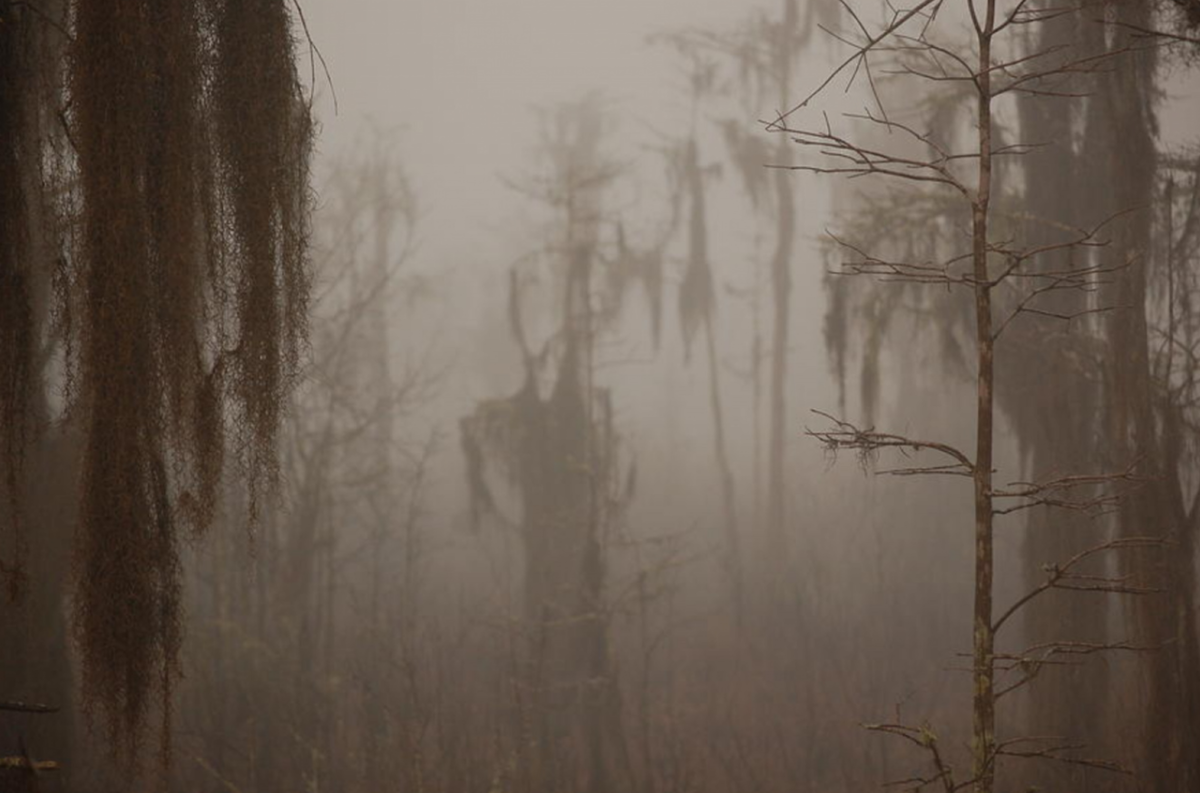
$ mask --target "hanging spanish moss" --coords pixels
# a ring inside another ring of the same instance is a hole
[[[78,154],[79,230],[64,303],[74,410],[84,435],[79,526],[75,546],[74,624],[81,655],[83,701],[90,714],[101,719],[115,748],[134,759],[154,694],[160,698],[164,755],[169,749],[170,696],[180,643],[179,541],[184,527],[197,535],[209,524],[227,444],[255,495],[275,478],[275,436],[285,395],[295,379],[304,338],[309,280],[305,255],[308,210],[307,163],[311,125],[295,74],[289,16],[282,1],[83,0],[75,4],[69,83],[71,132]]]
[[[229,253],[222,272],[232,283],[239,336],[232,374],[232,391],[241,409],[242,450],[252,472],[274,476],[274,447],[280,409],[294,382],[306,326],[310,280],[304,257],[308,239],[308,158],[312,128],[306,105],[298,101],[293,46],[286,7],[282,1],[228,0],[218,3],[216,70],[214,94],[221,181],[227,190],[223,231],[232,235],[220,249]],[[258,476],[251,476],[251,496]]]

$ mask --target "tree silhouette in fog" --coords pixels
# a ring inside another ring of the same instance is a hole
[[[460,424],[473,508],[477,518],[498,511],[486,471],[497,468],[518,494],[520,517],[506,521],[515,525],[524,550],[523,672],[516,683],[521,689],[519,776],[524,790],[620,790],[626,769],[622,758],[621,717],[608,637],[610,608],[606,601],[607,542],[623,503],[619,447],[609,391],[594,384],[596,338],[614,317],[627,286],[638,280],[656,283],[660,257],[632,250],[618,226],[615,261],[607,263],[609,278],[598,278],[606,245],[605,195],[621,170],[604,149],[609,119],[599,98],[556,106],[543,116],[545,168],[521,186],[553,211],[549,244],[534,258],[545,266],[512,269],[508,321],[523,362],[523,384],[514,396],[483,402]],[[543,344],[532,343],[525,300],[537,282],[553,295],[549,333]]]

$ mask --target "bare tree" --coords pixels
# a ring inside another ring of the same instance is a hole
[[[970,230],[964,243],[937,260],[892,259],[839,240],[850,256],[843,272],[892,281],[965,290],[971,299],[975,360],[975,448],[970,454],[939,440],[924,440],[866,429],[835,419],[833,428],[811,432],[831,450],[852,449],[869,458],[882,450],[932,454],[938,461],[889,470],[893,474],[962,477],[972,480],[975,511],[971,771],[967,779],[956,778],[934,735],[924,728],[887,723],[873,728],[901,735],[929,751],[935,772],[907,781],[917,788],[936,783],[950,792],[966,786],[985,793],[994,790],[997,761],[1003,757],[1037,757],[1108,768],[1110,763],[1069,753],[1079,747],[1028,737],[998,739],[996,732],[996,700],[1028,683],[1045,664],[1061,663],[1062,657],[1135,647],[1127,642],[1050,640],[1014,653],[997,652],[996,634],[1009,618],[1046,591],[1065,589],[1097,593],[1148,594],[1153,589],[1133,577],[1080,571],[1080,565],[1100,553],[1154,546],[1156,539],[1135,537],[1102,542],[1047,570],[1048,578],[997,616],[993,605],[995,522],[999,516],[1046,506],[1091,513],[1113,507],[1118,484],[1134,480],[1132,468],[1100,474],[1055,474],[998,488],[995,483],[996,346],[1019,318],[1037,315],[1071,323],[1107,309],[1093,301],[1065,308],[1053,302],[1061,294],[1089,294],[1122,270],[1126,263],[1088,261],[1087,252],[1106,244],[1101,236],[1112,217],[1042,244],[1018,245],[993,233],[993,184],[999,161],[1030,152],[1032,144],[1002,142],[997,132],[997,103],[1008,95],[1060,96],[1064,79],[1108,65],[1118,53],[1073,51],[1064,56],[1056,47],[1025,52],[1004,47],[1006,33],[1043,24],[1064,11],[1032,9],[1022,0],[1003,8],[997,0],[965,3],[972,33],[967,49],[942,39],[938,16],[949,13],[938,0],[930,0],[893,13],[878,30],[871,30],[850,7],[845,8],[857,29],[842,38],[853,51],[797,108],[768,124],[819,159],[793,168],[817,173],[881,177],[909,184],[912,194],[945,194],[965,208]],[[972,140],[964,142],[935,135],[916,124],[889,115],[876,81],[879,56],[893,57],[888,73],[962,87],[971,104]],[[860,143],[825,118],[818,127],[797,124],[801,112],[835,77],[850,70],[865,75],[877,109],[847,116],[847,121],[894,136],[887,144]],[[1059,268],[1039,267],[1041,261],[1063,250],[1082,253]]]

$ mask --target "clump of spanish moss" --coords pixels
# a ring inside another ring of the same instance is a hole
[[[69,62],[70,128],[77,152],[79,226],[61,311],[66,320],[72,408],[84,435],[79,520],[75,545],[74,626],[82,663],[82,694],[85,708],[104,724],[114,748],[127,759],[136,759],[147,715],[159,698],[164,758],[169,750],[170,697],[181,639],[179,544],[185,528],[198,535],[210,522],[226,449],[231,449],[254,493],[275,478],[275,438],[287,392],[295,380],[305,336],[309,279],[307,263],[309,111],[295,74],[289,16],[282,0],[80,0],[73,5],[74,36]]]
[[[217,45],[214,93],[219,175],[227,190],[221,230],[229,235],[221,249],[228,254],[221,271],[235,294],[235,311],[240,343],[231,372],[231,389],[240,408],[241,441],[252,471],[275,475],[274,448],[281,407],[294,382],[306,325],[310,276],[303,264],[308,241],[308,158],[312,129],[307,107],[298,101],[293,48],[285,3],[224,0],[216,27]]]

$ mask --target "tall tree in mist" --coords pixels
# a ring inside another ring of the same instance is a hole
[[[787,436],[787,383],[793,259],[795,243],[795,198],[793,180],[784,169],[774,172],[776,227],[775,246],[771,261],[771,274],[773,309],[773,327],[771,349],[770,419],[768,448],[767,535],[772,554],[785,558],[787,524],[785,470],[785,447]],[[791,98],[791,75],[801,43],[809,31],[800,28],[798,0],[784,0],[782,18],[767,28],[768,59],[764,65],[776,85],[779,108],[786,107]],[[780,165],[791,161],[786,141],[781,137],[776,154]]]
[[[515,490],[521,515],[514,521],[522,541],[524,567],[523,637],[525,642],[518,732],[522,782],[531,790],[585,790],[597,793],[618,788],[620,715],[608,639],[609,610],[605,600],[607,535],[619,505],[617,441],[608,391],[594,385],[596,336],[601,329],[595,285],[603,240],[604,194],[619,171],[602,149],[608,119],[597,97],[553,108],[545,117],[545,171],[529,180],[525,189],[553,211],[552,241],[533,259],[547,265],[537,273],[513,269],[509,297],[510,330],[522,356],[523,384],[512,397],[482,402],[460,427],[474,509],[477,516],[497,509],[485,472],[490,467],[501,470]],[[533,281],[549,286],[554,307],[547,341],[534,347],[526,302]]]
[[[1137,459],[1148,483],[1122,502],[1118,517],[1121,534],[1153,533],[1166,539],[1166,546],[1122,559],[1124,571],[1135,576],[1153,576],[1166,591],[1163,597],[1139,602],[1128,614],[1137,641],[1159,649],[1142,657],[1146,687],[1138,698],[1146,704],[1141,719],[1142,740],[1139,767],[1151,791],[1162,792],[1195,788],[1200,782],[1200,644],[1197,634],[1195,533],[1200,514],[1200,495],[1187,493],[1190,465],[1180,460],[1181,431],[1169,368],[1159,376],[1154,370],[1154,357],[1176,357],[1172,340],[1171,317],[1156,318],[1167,327],[1157,330],[1151,302],[1152,278],[1171,279],[1173,262],[1154,263],[1154,236],[1172,234],[1170,223],[1155,228],[1156,174],[1158,170],[1157,125],[1154,101],[1159,92],[1156,50],[1141,44],[1140,32],[1168,19],[1145,3],[1112,3],[1116,34],[1096,40],[1097,47],[1117,52],[1133,48],[1122,68],[1098,74],[1088,124],[1089,162],[1103,164],[1089,171],[1095,187],[1087,192],[1107,211],[1128,213],[1117,221],[1109,260],[1125,266],[1115,276],[1110,299],[1122,308],[1112,313],[1108,325],[1108,436],[1111,457]],[[1196,25],[1194,5],[1183,23]]]
[[[736,485],[728,450],[725,413],[722,401],[721,365],[717,349],[717,308],[716,285],[709,253],[709,219],[707,207],[707,182],[719,166],[702,166],[698,117],[705,102],[713,92],[718,69],[688,36],[679,36],[668,39],[688,61],[691,92],[689,135],[670,144],[666,152],[672,204],[671,224],[672,231],[683,220],[687,243],[683,276],[679,288],[678,308],[685,349],[685,359],[689,361],[697,330],[702,332],[708,376],[708,398],[713,428],[714,457],[720,482],[722,515],[722,530],[725,540],[724,565],[732,583],[735,614],[739,624],[742,618],[744,594],[740,528],[738,524]],[[687,208],[686,220],[682,217],[685,204]]]
[[[1068,593],[1148,595],[1144,577],[1108,575],[1103,565],[1088,568],[1110,551],[1136,552],[1159,545],[1157,539],[1138,535],[1090,545],[1046,562],[1041,579],[999,615],[993,607],[995,528],[999,516],[1029,510],[1094,512],[1114,504],[1113,485],[1129,478],[1129,473],[1093,474],[1052,469],[1026,481],[998,487],[994,484],[997,395],[1015,384],[995,367],[997,346],[1029,344],[1024,321],[1031,316],[1069,324],[1106,309],[1086,298],[1129,262],[1092,261],[1091,249],[1104,246],[1097,234],[1112,218],[1095,218],[1092,230],[1063,225],[1054,217],[1033,217],[1056,232],[1011,242],[1000,235],[1005,218],[998,181],[1003,159],[1029,154],[1032,144],[1003,141],[998,118],[1000,99],[1013,93],[1025,101],[1061,95],[1064,79],[1112,64],[1128,47],[1100,51],[1069,49],[1036,38],[1033,51],[1005,50],[1006,31],[1053,22],[1065,13],[1058,9],[1046,13],[988,0],[980,6],[968,3],[973,40],[965,51],[939,37],[934,2],[894,14],[879,33],[871,33],[856,16],[859,41],[854,51],[801,106],[809,101],[846,67],[864,70],[875,91],[869,60],[877,46],[898,52],[899,73],[961,85],[974,139],[889,118],[885,104],[875,95],[878,111],[848,117],[853,122],[901,136],[908,148],[852,141],[827,122],[819,128],[776,127],[827,160],[804,170],[881,177],[909,185],[896,196],[912,206],[939,192],[969,211],[970,233],[964,241],[951,240],[949,253],[933,258],[889,258],[850,242],[842,243],[853,259],[845,266],[848,273],[913,284],[960,288],[971,296],[971,343],[975,350],[976,446],[972,455],[943,443],[859,429],[840,420],[832,430],[815,433],[830,449],[851,448],[869,456],[887,447],[932,452],[942,457],[941,464],[907,467],[894,473],[969,477],[974,485],[975,528],[971,774],[967,781],[955,781],[952,764],[925,730],[900,724],[875,725],[875,729],[899,735],[929,751],[935,775],[920,778],[924,784],[940,783],[950,792],[966,786],[985,793],[994,789],[999,759],[1007,757],[1058,760],[1072,765],[1112,770],[1108,762],[1071,753],[1079,746],[1058,745],[1033,735],[1002,738],[996,732],[996,701],[1032,682],[1042,668],[1072,655],[1130,648],[1128,643],[1105,639],[1102,623],[1092,627],[1101,634],[1082,638],[1032,636],[1024,650],[998,651],[995,636],[1010,619],[1044,596]],[[1021,402],[1007,408],[1019,417],[1038,406]],[[935,230],[938,217],[930,216],[925,223]],[[1113,72],[1128,70],[1128,63],[1119,63]]]
[[[1143,740],[1138,750],[1153,790],[1187,789],[1200,774],[1197,744],[1200,720],[1197,684],[1200,679],[1200,653],[1197,649],[1197,622],[1195,550],[1200,501],[1195,482],[1195,418],[1197,370],[1194,354],[1198,316],[1196,311],[1197,231],[1200,226],[1200,189],[1195,158],[1162,153],[1158,157],[1149,253],[1143,253],[1145,271],[1147,360],[1123,361],[1112,368],[1127,373],[1147,364],[1153,421],[1128,434],[1117,434],[1118,450],[1136,448],[1148,462],[1149,487],[1118,514],[1123,532],[1135,532],[1140,522],[1155,521],[1167,540],[1167,552],[1128,559],[1128,569],[1135,574],[1149,572],[1159,576],[1165,591],[1162,603],[1148,604],[1129,614],[1140,640],[1162,649],[1158,653],[1145,655],[1131,694],[1142,705]],[[1107,383],[1117,392],[1112,398],[1113,418],[1130,421],[1131,400],[1147,394],[1115,377]],[[1127,324],[1113,320],[1109,342],[1113,355],[1130,354]],[[1136,285],[1118,282],[1116,290],[1125,291]]]
[[[766,512],[763,529],[770,558],[781,563],[786,546],[786,481],[787,391],[792,279],[796,241],[796,203],[794,180],[786,171],[766,171],[766,165],[789,163],[792,149],[781,138],[771,151],[761,138],[761,133],[745,130],[741,118],[726,121],[722,126],[732,161],[740,173],[750,203],[772,226],[773,248],[768,265],[772,314],[769,371]],[[688,31],[668,39],[690,58],[712,52],[726,59],[737,79],[742,111],[773,113],[788,105],[792,92],[792,73],[811,34],[813,15],[823,3],[806,3],[802,19],[800,0],[784,0],[778,17],[757,10],[734,32]],[[757,326],[752,359],[756,387],[755,406],[758,410],[761,354]]]
[[[1093,7],[1030,9],[1041,17],[1029,43],[1037,61],[1066,67],[1052,89],[1021,94],[1016,105],[1019,136],[1034,145],[998,173],[998,219],[1029,249],[1043,249],[1031,271],[1051,275],[1090,260],[1108,272],[1095,283],[1101,298],[1070,289],[1043,294],[1034,311],[1007,329],[1006,343],[998,347],[996,398],[1024,450],[1028,478],[1038,482],[1056,472],[1080,470],[1100,460],[1117,469],[1137,459],[1145,484],[1124,497],[1116,519],[1125,539],[1153,535],[1168,541],[1163,550],[1147,549],[1119,556],[1126,575],[1165,588],[1164,597],[1142,598],[1120,613],[1136,645],[1161,649],[1138,655],[1148,688],[1124,668],[1094,663],[1043,667],[1027,690],[1026,727],[1031,733],[1071,735],[1093,747],[1130,754],[1127,724],[1114,722],[1124,697],[1147,705],[1141,716],[1143,744],[1135,764],[1153,789],[1185,789],[1196,776],[1197,654],[1191,500],[1179,454],[1179,401],[1186,389],[1186,356],[1172,334],[1186,305],[1170,283],[1169,245],[1151,245],[1171,232],[1154,225],[1156,155],[1154,103],[1160,77],[1153,48],[1143,46],[1153,24],[1170,25],[1170,12],[1142,4],[1110,4],[1115,25],[1107,29],[1096,23]],[[1032,644],[1069,634],[1084,642],[1104,643],[1114,624],[1104,599],[1056,593],[1025,613],[1026,631]],[[1046,564],[1084,550],[1087,520],[1039,507],[1027,511],[1025,555],[1028,585],[1042,581]],[[1090,253],[1062,245],[1084,225],[1109,217],[1105,248]],[[1091,789],[1117,781],[1080,763],[1062,767],[1063,783]],[[845,324],[848,283],[835,281],[837,322]],[[1155,290],[1167,294],[1168,308],[1155,308]],[[957,310],[941,316],[964,323]],[[1099,307],[1111,309],[1103,315],[1086,316]],[[895,238],[913,233],[902,226]]]
[[[1039,305],[1047,313],[1029,316],[1012,327],[1008,341],[997,350],[997,402],[1010,421],[1026,455],[1026,477],[1037,481],[1058,472],[1085,470],[1104,455],[1094,420],[1102,397],[1096,375],[1102,355],[1097,329],[1079,320],[1065,325],[1060,316],[1078,316],[1089,308],[1090,295],[1076,290],[1047,295]],[[1080,189],[1092,153],[1077,150],[1073,143],[1086,150],[1094,130],[1075,137],[1071,130],[1085,115],[1088,75],[1078,75],[1065,84],[1064,96],[1020,95],[1017,106],[1021,138],[1045,143],[1026,152],[1010,175],[1025,178],[1019,209],[1004,207],[1005,212],[1022,220],[1015,222],[1027,247],[1051,247],[1070,237],[1072,231],[1113,211],[1089,205],[1090,190]],[[1107,701],[1094,693],[1108,689],[1106,664],[1080,664],[1045,668],[1027,690],[1027,730],[1039,734],[1069,735],[1093,748],[1105,745]],[[1069,558],[1086,546],[1090,518],[1040,506],[1027,512],[1024,549],[1026,585],[1034,586],[1044,578],[1043,566],[1053,560]],[[1102,641],[1107,634],[1108,599],[1072,597],[1072,593],[1053,593],[1025,614],[1025,633],[1032,643],[1060,639],[1066,625],[1074,638],[1092,642]],[[1076,39],[1103,34],[1103,29],[1084,17],[1092,12],[1080,9],[1053,17],[1036,28],[1036,51],[1059,49],[1069,54]],[[1110,782],[1109,777],[1082,766],[1063,766],[1061,784],[1090,789]],[[1069,270],[1080,252],[1067,248],[1046,253],[1033,266],[1040,272]]]
[[[0,101],[0,167],[6,170],[0,262],[3,325],[0,388],[9,530],[34,545],[53,529],[36,525],[19,534],[23,457],[46,429],[38,410],[56,348],[68,387],[67,424],[80,435],[80,469],[70,582],[84,706],[101,719],[113,744],[133,756],[155,694],[166,725],[180,642],[179,541],[208,527],[225,454],[233,455],[256,495],[275,478],[275,438],[305,338],[309,281],[305,254],[309,217],[308,160],[312,123],[296,75],[290,13],[283,0],[172,0],[164,1],[75,2],[7,5],[0,11],[0,50],[4,63]],[[18,561],[7,562],[9,582],[19,580]],[[54,279],[53,300],[43,286]]]
[[[1195,565],[1186,492],[1171,447],[1177,432],[1168,430],[1171,408],[1159,395],[1170,392],[1169,372],[1160,384],[1152,370],[1159,345],[1154,336],[1152,279],[1166,275],[1171,264],[1156,263],[1152,237],[1170,232],[1153,226],[1157,161],[1155,98],[1160,74],[1154,49],[1142,45],[1137,30],[1150,28],[1156,15],[1148,4],[1110,3],[1116,25],[1108,32],[1094,22],[1090,8],[1057,15],[1039,28],[1041,50],[1079,46],[1099,57],[1119,58],[1115,67],[1073,77],[1070,86],[1080,96],[1024,97],[1019,108],[1026,139],[1056,143],[1030,152],[1023,162],[1029,244],[1049,245],[1088,218],[1122,215],[1112,222],[1111,244],[1098,256],[1116,269],[1103,297],[1115,309],[1088,333],[1054,333],[1046,321],[1087,310],[1085,295],[1062,295],[1044,305],[1049,314],[1025,325],[1008,364],[1015,392],[1005,407],[1031,451],[1033,475],[1078,468],[1089,459],[1108,459],[1112,465],[1136,459],[1147,483],[1124,499],[1116,518],[1122,536],[1158,535],[1169,541],[1167,548],[1122,556],[1122,569],[1139,580],[1154,580],[1166,590],[1163,598],[1143,598],[1124,614],[1139,644],[1159,650],[1141,655],[1149,686],[1142,721],[1143,747],[1137,765],[1153,790],[1188,789],[1200,775],[1200,698],[1195,601]],[[1098,664],[1048,671],[1030,690],[1030,729],[1081,736],[1091,744],[1119,739],[1121,730],[1105,729],[1106,699],[1082,691],[1113,690],[1113,674]],[[1080,637],[1096,641],[1104,635],[1108,618],[1102,601],[1062,598],[1028,614],[1031,639],[1046,638],[1068,623]],[[1028,570],[1036,578],[1045,561],[1071,551],[1072,522],[1036,511],[1030,514],[1027,541]],[[1046,270],[1069,267],[1070,255],[1047,256]],[[1094,788],[1101,782],[1075,769],[1073,785]]]

